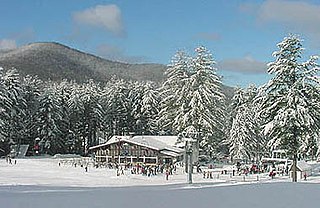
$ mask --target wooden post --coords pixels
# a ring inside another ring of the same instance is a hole
[[[293,158],[292,171],[292,182],[297,182],[297,154],[295,153]]]

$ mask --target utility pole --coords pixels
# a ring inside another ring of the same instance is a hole
[[[188,146],[187,153],[189,160],[188,176],[188,183],[191,184],[192,184],[192,171],[193,167],[192,160],[192,154],[193,152],[192,147],[192,143],[190,142]]]
[[[188,173],[187,176],[187,182],[190,184],[192,184],[192,180],[193,164],[193,146],[196,141],[197,143],[197,140],[190,138],[186,137],[187,132],[182,132],[182,134],[183,138],[182,138],[185,143],[185,172]]]
[[[297,182],[297,161],[298,145],[298,139],[297,124],[294,124],[293,129],[293,159],[292,170],[293,174],[292,175],[293,179],[292,180],[293,182]],[[297,81],[296,78],[296,69],[294,69],[293,78],[291,85],[291,88],[295,85]],[[294,108],[296,114],[298,111],[297,102],[298,102],[295,97],[293,98],[294,104]]]
[[[185,144],[185,156],[184,160],[185,164],[185,173],[188,173],[188,167],[189,169],[188,162],[189,158],[188,147],[188,142],[186,139]]]

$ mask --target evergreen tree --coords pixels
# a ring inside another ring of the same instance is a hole
[[[302,144],[306,141],[308,135],[313,136],[319,131],[320,121],[319,92],[317,88],[319,84],[319,80],[317,76],[319,68],[317,62],[317,57],[313,56],[306,62],[300,63],[299,61],[302,57],[303,50],[301,41],[296,35],[290,35],[277,45],[279,50],[274,52],[275,61],[268,64],[268,72],[274,76],[271,79],[264,87],[264,93],[261,98],[262,104],[262,109],[261,114],[265,120],[265,132],[270,138],[269,145],[274,148],[285,148],[293,161],[293,182],[297,182],[296,167],[298,154]]]
[[[251,139],[251,129],[247,129],[247,123],[252,117],[249,112],[248,106],[246,104],[246,96],[244,90],[240,88],[235,90],[235,94],[232,100],[232,107],[233,107],[231,115],[232,121],[229,137],[227,140],[227,144],[230,146],[229,151],[230,155],[232,159],[250,159],[251,154],[247,148],[250,143]]]
[[[73,153],[82,154],[84,153],[83,141],[82,130],[81,126],[83,126],[82,121],[83,110],[83,106],[81,100],[81,86],[75,83],[73,83],[70,87],[71,92],[70,93],[70,97],[67,102],[69,114],[70,130],[71,130],[70,135],[68,135],[67,143],[71,145],[70,149],[71,149]]]
[[[86,155],[89,147],[98,144],[98,139],[97,134],[101,128],[104,112],[101,103],[101,91],[100,86],[95,83],[91,80],[89,80],[88,83],[73,89],[73,91],[70,96],[69,104],[68,104],[71,110],[71,114],[70,116],[73,123],[73,127],[75,130],[72,134],[76,133],[76,137],[79,142],[81,142],[83,151],[82,153]]]
[[[128,98],[125,103],[124,101],[126,107],[125,108],[128,114],[126,117],[128,127],[127,127],[129,132],[134,132],[137,134],[142,135],[147,134],[146,129],[145,130],[146,121],[142,113],[142,101],[144,93],[144,83],[140,82],[134,82],[130,81],[132,82],[127,82],[127,88]]]
[[[259,132],[259,119],[255,115],[258,108],[254,101],[257,94],[257,88],[251,85],[245,90],[238,88],[235,92],[235,94],[232,100],[231,107],[232,111],[231,112],[231,128],[226,142],[229,146],[229,155],[234,159],[250,160],[254,159],[259,160],[260,153],[263,152],[263,147],[265,142]]]
[[[157,122],[159,110],[159,93],[157,89],[155,87],[154,83],[150,82],[147,82],[144,86],[143,91],[144,89],[143,96],[141,102],[141,112],[144,122],[143,126],[146,134],[152,134],[157,133],[158,129]]]
[[[25,114],[26,106],[26,102],[24,98],[24,93],[21,85],[21,81],[17,72],[15,69],[10,69],[6,71],[0,69],[0,104],[0,133],[6,140],[14,143],[18,145],[19,150],[19,145],[23,143],[24,133],[26,126],[23,119]]]
[[[188,80],[187,85],[186,96],[188,105],[184,111],[183,122],[182,127],[183,125],[184,130],[194,129],[190,131],[196,131],[201,132],[206,135],[221,131],[222,127],[222,121],[224,116],[223,107],[224,94],[221,91],[221,84],[220,77],[216,73],[216,69],[214,66],[215,62],[213,60],[212,56],[208,50],[204,47],[200,47],[196,49],[197,54],[195,58],[193,59],[191,67],[191,74]]]
[[[224,116],[223,107],[224,96],[221,91],[221,84],[220,77],[216,74],[216,70],[212,56],[205,47],[200,47],[196,49],[196,55],[194,58],[190,58],[183,53],[177,53],[167,71],[168,76],[162,87],[162,97],[165,97],[163,103],[160,113],[161,121],[173,129],[174,132],[179,133],[185,132],[190,135],[195,135],[198,142],[205,140],[204,145],[213,144],[217,139],[216,135],[221,135],[222,121]]]
[[[74,153],[75,147],[75,143],[76,143],[73,130],[72,129],[70,115],[70,110],[68,104],[71,96],[73,83],[71,83],[65,80],[61,81],[63,82],[53,84],[53,86],[52,87],[59,103],[58,104],[60,108],[61,115],[61,119],[58,124],[60,132],[60,143],[64,145],[60,147],[59,153]]]
[[[29,75],[25,76],[27,77],[23,77],[22,82],[22,87],[24,94],[24,98],[26,102],[26,108],[25,113],[23,118],[23,122],[24,122],[26,127],[24,131],[24,139],[23,143],[25,144],[29,144],[30,145],[29,149],[32,149],[35,144],[35,140],[38,136],[37,134],[37,130],[35,125],[36,121],[36,114],[37,110],[39,107],[39,100],[40,96],[43,92],[42,93],[43,82],[39,79],[37,77],[33,77]]]
[[[103,127],[108,130],[108,136],[115,135],[123,135],[129,133],[128,124],[127,124],[130,113],[128,109],[129,96],[128,83],[121,79],[117,79],[113,78],[105,87],[102,94],[103,103],[103,107],[105,110],[105,118],[104,118],[106,127]]]
[[[177,134],[178,132],[176,128],[174,128],[174,123],[181,119],[176,118],[179,115],[183,115],[184,109],[186,105],[185,100],[183,96],[187,93],[186,83],[189,77],[189,73],[190,63],[191,58],[182,51],[178,51],[173,58],[165,73],[166,79],[163,84],[160,90],[161,104],[161,109],[159,113],[159,118],[158,125],[161,129],[162,133],[160,134]]]
[[[64,147],[64,143],[61,137],[61,131],[59,127],[59,124],[62,119],[61,109],[59,105],[59,97],[57,97],[55,93],[54,88],[48,86],[40,96],[39,99],[39,107],[36,114],[36,126],[38,134],[40,140],[41,152],[45,153],[54,154],[59,152]]]

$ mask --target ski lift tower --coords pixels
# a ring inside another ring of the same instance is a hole
[[[183,140],[181,141],[185,142],[185,170],[187,174],[188,172],[187,178],[187,182],[190,184],[192,184],[192,180],[193,166],[193,152],[194,144],[197,140],[190,138],[185,137],[181,139]]]
[[[186,148],[187,146],[186,153],[188,156],[189,160],[188,181],[189,184],[192,184],[192,180],[193,166],[192,156],[193,150],[193,146],[194,140],[192,139],[191,141],[187,142]]]

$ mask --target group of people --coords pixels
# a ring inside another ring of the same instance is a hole
[[[132,174],[141,174],[141,175],[150,177],[153,176],[160,174],[165,174],[167,180],[169,179],[169,175],[173,175],[176,171],[177,170],[177,166],[176,165],[171,163],[169,164],[163,164],[149,165],[141,163],[137,163],[136,165],[132,165],[132,164],[129,165],[127,164],[123,166],[121,166],[118,164],[108,165],[107,167],[115,168],[116,170],[116,175],[118,176],[125,175],[125,171],[126,171]]]
[[[211,170],[210,172],[209,170],[207,171],[203,171],[203,177],[204,179],[207,178],[213,179],[213,175]]]
[[[13,160],[9,155],[7,156],[6,157],[6,162],[9,164],[15,164],[16,165],[17,164],[17,160],[15,158],[13,162]]]
[[[71,164],[70,161],[68,160],[59,160],[58,164],[59,168],[62,164],[70,164],[72,165],[71,166],[76,168],[77,166],[81,166],[79,167],[84,168],[84,171],[87,172],[88,172],[88,169],[89,163],[84,162],[80,161],[71,161]]]

